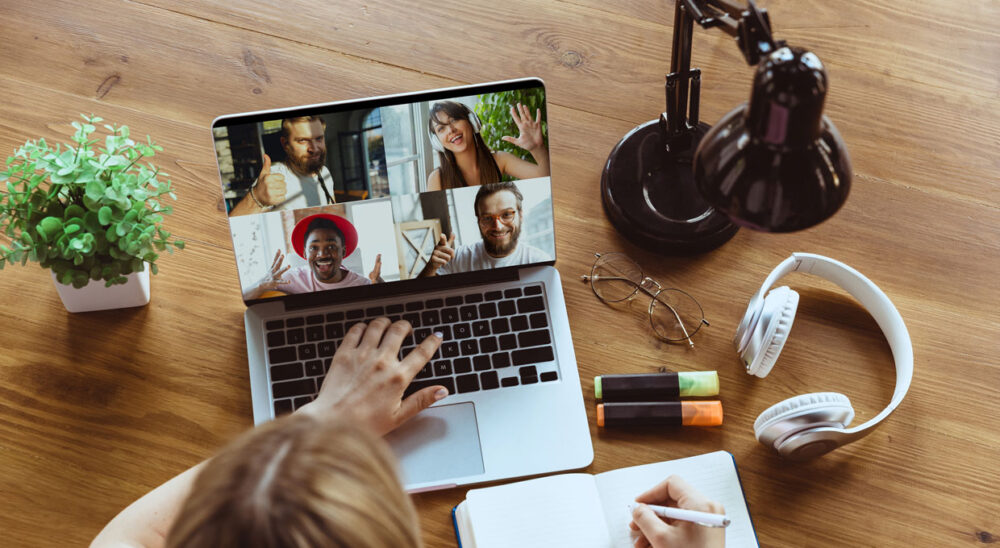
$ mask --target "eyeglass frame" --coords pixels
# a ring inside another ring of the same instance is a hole
[[[495,225],[498,220],[503,224],[507,226],[511,225],[515,221],[516,216],[520,214],[520,210],[516,208],[508,208],[498,214],[486,214],[476,215],[477,223],[478,221],[480,227],[487,227]],[[501,217],[508,212],[513,212],[510,221],[504,221]],[[484,224],[483,218],[488,218],[488,221]]]
[[[603,256],[611,254],[618,254],[635,264],[641,274],[642,270],[636,261],[624,253],[614,252],[602,254],[595,252],[595,261],[592,266],[590,275],[581,275],[581,281],[589,281],[593,293],[603,303],[611,303],[631,301],[640,290],[650,297],[650,302],[647,310],[651,327],[658,338],[670,343],[679,343],[686,340],[690,348],[695,346],[691,337],[699,331],[702,325],[711,326],[704,316],[704,311],[701,305],[692,295],[678,288],[664,287],[658,282],[652,278],[643,274],[643,278],[638,282],[628,278],[620,277],[603,277],[603,279],[625,281],[633,286],[632,292],[626,297],[616,300],[606,299],[599,294],[594,286],[595,272],[598,262]],[[670,290],[679,292],[691,299],[699,309],[701,319],[694,331],[689,334],[676,309],[668,303],[657,298],[661,292]],[[671,339],[661,336],[653,323],[653,305],[657,301],[668,308],[674,316],[685,335],[684,339]],[[654,287],[656,292],[646,287],[647,283]]]

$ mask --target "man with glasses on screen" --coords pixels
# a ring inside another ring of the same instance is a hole
[[[326,165],[325,121],[318,115],[283,119],[281,126],[280,141],[287,158],[283,162],[272,163],[269,155],[263,154],[262,169],[253,185],[243,199],[229,212],[230,216],[243,215],[285,209],[294,209],[335,203],[332,175]]]
[[[552,260],[547,253],[533,246],[519,242],[523,218],[522,206],[523,196],[513,181],[480,186],[474,202],[474,207],[482,240],[470,245],[463,245],[453,250],[454,235],[446,239],[443,233],[428,263],[420,273],[420,277],[497,268]]]

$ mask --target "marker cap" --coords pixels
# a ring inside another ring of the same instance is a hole
[[[697,372],[682,372],[678,373],[679,394],[682,397],[689,397],[712,396],[719,394],[719,380],[717,371],[701,371]]]
[[[717,426],[722,424],[723,420],[723,411],[721,401],[702,401],[682,402],[682,424],[688,426]]]

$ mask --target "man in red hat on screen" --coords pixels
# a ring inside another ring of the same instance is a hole
[[[261,298],[271,291],[294,294],[365,285],[382,281],[379,276],[381,265],[380,254],[376,258],[375,267],[368,277],[362,276],[342,266],[342,261],[355,250],[358,240],[357,230],[346,218],[330,214],[315,214],[298,221],[292,233],[291,240],[295,252],[309,263],[300,267],[283,266],[284,256],[280,249],[276,254],[268,276],[246,293],[246,299]]]

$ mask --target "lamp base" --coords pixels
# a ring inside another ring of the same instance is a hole
[[[602,201],[607,216],[617,230],[632,242],[651,251],[667,255],[690,255],[712,250],[729,240],[739,229],[727,217],[710,206],[701,196],[696,187],[691,164],[694,151],[701,139],[710,128],[707,124],[698,124],[689,150],[666,152],[658,120],[653,120],[637,127],[623,137],[610,154],[601,178]]]

